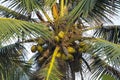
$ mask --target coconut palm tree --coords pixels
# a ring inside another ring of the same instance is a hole
[[[120,0],[2,0],[0,6],[0,16],[1,14],[0,23],[0,43],[1,41],[0,48],[0,80],[75,80],[78,76],[75,74],[80,74],[79,80],[101,80],[99,79],[106,80],[120,80],[120,51],[119,39],[120,35],[119,26],[111,25],[113,26],[105,26],[102,24],[108,22],[112,23],[111,18],[114,15],[116,15],[120,8]],[[84,36],[84,33],[90,30],[94,30],[93,36]],[[35,53],[30,60],[26,59],[30,52]],[[33,43],[30,47],[26,49],[25,45]],[[31,46],[31,50],[29,49]]]

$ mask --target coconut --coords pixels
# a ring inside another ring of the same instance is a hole
[[[75,53],[75,49],[72,47],[67,47],[68,53]]]
[[[35,45],[34,44],[31,48],[32,53],[33,52],[36,52],[37,50],[37,46]]]
[[[58,37],[62,39],[63,37],[64,39],[65,33],[62,31],[61,31],[58,33]]]
[[[38,45],[37,47],[37,51],[40,52],[44,51],[43,50],[42,46]]]

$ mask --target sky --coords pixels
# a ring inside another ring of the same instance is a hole
[[[111,15],[111,17],[108,16],[112,21],[114,25],[120,25],[120,11],[116,14],[118,15]],[[107,23],[104,25],[113,25],[111,23]]]
[[[113,16],[113,18],[111,18],[114,24],[116,25],[120,25],[120,11],[118,14],[119,16]]]

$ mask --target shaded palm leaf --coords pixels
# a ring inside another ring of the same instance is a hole
[[[118,44],[115,44],[105,40],[100,39],[96,38],[98,39],[93,39],[94,42],[92,43],[94,43],[93,48],[93,52],[91,53],[95,54],[94,53],[98,55],[106,55],[107,59],[111,58],[109,59],[113,60],[118,58],[116,57],[120,57],[120,51],[119,47],[120,47]]]
[[[0,69],[1,67],[0,72],[1,72],[0,75],[0,79],[3,80],[17,80],[15,79],[20,80],[22,79],[23,80],[27,79],[28,80],[28,75],[32,74],[28,71],[31,71],[29,70],[30,68],[30,64],[27,64],[25,61],[24,56],[26,56],[22,54],[26,53],[26,50],[24,50],[25,48],[21,45],[19,43],[15,43],[15,44],[8,45],[4,47],[0,48]]]
[[[83,67],[83,75],[86,76],[86,77],[83,78],[86,80],[86,79],[89,80],[101,80],[101,79],[104,75],[105,74],[111,75],[109,76],[116,78],[114,79],[119,80],[120,76],[119,78],[120,74],[120,73],[119,69],[118,69],[110,64],[108,64],[105,60],[101,59],[101,57],[97,55],[88,55],[88,52],[87,54],[83,54],[84,59],[87,61],[91,69],[91,71],[89,72],[86,66],[82,63]],[[85,78],[87,77],[88,77],[89,78]]]
[[[82,17],[85,21],[90,22],[91,20],[89,19],[91,19],[99,23],[101,23],[104,19],[104,21],[108,20],[106,21],[112,21],[108,18],[107,14],[112,14],[110,13],[115,14],[116,14],[116,11],[118,10],[115,10],[118,8],[119,10],[120,5],[119,7],[119,1],[117,0],[114,1],[114,3],[110,0],[105,0],[107,1],[101,0],[81,0],[83,1],[79,1],[78,5],[77,3],[76,5],[72,11],[70,13],[68,17],[69,23],[67,24],[69,24],[75,21],[78,17]],[[116,9],[114,9],[111,7],[115,7]]]
[[[88,43],[92,43],[92,45],[90,49],[88,51],[92,57],[93,60],[89,60],[91,61],[88,63],[93,63],[89,65],[92,66],[91,69],[92,73],[93,71],[91,78],[92,79],[98,79],[102,77],[104,73],[105,74],[111,74],[109,75],[113,76],[118,79],[120,78],[119,76],[120,72],[119,71],[120,67],[119,67],[120,65],[119,60],[120,62],[119,58],[120,56],[119,52],[120,54],[119,49],[119,45],[117,44],[112,43],[108,41],[96,38],[97,39],[93,39],[90,41],[93,41]]]
[[[96,30],[94,34],[95,37],[99,37],[104,38],[104,39],[115,43],[119,43],[120,34],[119,25],[117,26],[118,25],[115,25],[111,26],[102,26],[101,28],[97,29]]]
[[[82,13],[85,14],[85,15],[88,14],[89,11],[91,11],[93,8],[96,2],[96,0],[90,0],[88,1],[88,0],[83,0],[78,3],[77,6],[70,12],[69,17],[71,18],[69,19],[70,22],[71,20],[74,21],[76,18],[79,17]],[[92,2],[94,2],[93,4]],[[92,3],[92,4],[91,3]],[[85,10],[85,11],[84,11]]]
[[[107,0],[106,1],[102,0],[97,0],[95,5],[93,9],[91,10],[93,11],[89,11],[88,14],[87,18],[84,18],[84,15],[83,18],[84,20],[88,22],[92,22],[91,21],[92,18],[96,23],[100,24],[104,22],[111,22],[112,24],[111,17],[112,19],[112,15],[116,15],[118,12],[117,8],[118,10],[120,6],[119,5],[119,1],[115,1]]]
[[[93,56],[92,55],[92,59],[94,59],[92,63],[90,64],[92,68],[92,72],[91,79],[99,79],[105,75],[103,74],[107,74],[111,76],[112,77],[116,78],[116,80],[120,79],[120,74],[119,70],[115,68],[112,66],[111,66],[107,63],[101,59],[100,60],[99,56],[95,56],[97,55]],[[97,76],[98,76],[98,77],[97,78]]]
[[[24,15],[14,11],[8,8],[1,5],[0,4],[0,8],[1,16],[6,17],[10,17],[18,19],[23,19],[21,20],[25,19],[23,20],[28,20],[28,17]]]
[[[40,4],[38,0],[10,0],[12,1],[8,0],[3,0],[3,2],[9,2],[9,7],[14,8],[16,9],[14,10],[16,10],[20,13],[26,14],[27,12],[27,14],[32,12],[32,11],[36,9],[40,9],[40,7],[41,9]]]

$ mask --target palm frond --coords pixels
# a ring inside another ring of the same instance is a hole
[[[63,76],[61,72],[59,70],[58,63],[55,61],[53,64],[52,69],[49,76],[48,80],[61,80],[62,76]],[[44,66],[46,67],[41,68],[39,72],[38,71],[38,75],[37,75],[39,79],[46,79],[48,75],[47,75],[49,71],[49,62],[48,65]]]
[[[105,74],[104,74],[102,78],[102,80],[110,79],[108,80],[112,79],[110,80],[115,80],[115,78],[110,76],[111,75]]]
[[[120,25],[112,25],[110,26],[102,26],[101,28],[97,29],[96,30],[94,34],[95,37],[100,37],[106,40],[116,43],[116,44],[119,43],[120,33],[119,29],[120,31],[119,26]]]
[[[49,67],[47,75],[46,80],[49,80],[49,77],[53,68],[53,65],[55,61],[55,58],[59,50],[59,47],[56,47],[53,54],[50,64],[50,67]]]
[[[58,0],[45,0],[45,5],[50,6],[50,7]]]
[[[92,44],[93,48],[91,49],[95,49],[91,52],[94,54],[96,54],[100,56],[105,55],[106,55],[107,59],[111,58],[109,59],[114,60],[118,58],[119,56],[120,58],[120,52],[119,48],[120,48],[119,44],[114,44],[114,43],[101,39],[97,38],[92,40],[91,39],[91,43],[93,40],[93,46]]]
[[[72,8],[74,8],[70,13],[68,16],[68,21],[69,19],[68,24],[69,24],[73,22],[79,17],[80,17],[86,21],[89,22],[94,20],[95,22],[100,23],[103,21],[107,21],[111,22],[111,21],[108,17],[109,14],[115,14],[119,11],[116,10],[120,8],[119,3],[119,1],[118,0],[114,1],[114,3],[110,0],[105,0],[107,1],[101,0],[81,0],[83,1],[79,1],[79,3],[75,4],[76,6]]]
[[[3,80],[22,80],[20,79],[24,80],[26,79],[28,80],[28,75],[29,75],[31,74],[29,68],[30,70],[30,64],[27,64],[25,61],[24,56],[26,55],[23,55],[25,51],[26,54],[26,50],[24,51],[25,48],[21,45],[19,43],[15,43],[15,44],[8,45],[4,47],[0,48],[0,69],[1,67],[0,72],[0,79]]]
[[[11,8],[15,8],[13,9],[18,10],[16,11],[23,14],[27,14],[25,13],[30,14],[33,10],[37,9],[40,9],[41,7],[40,6],[40,2],[37,0],[10,0],[12,1],[8,0],[3,0],[3,4],[5,2],[9,3],[9,7]]]
[[[119,76],[120,72],[119,71],[120,67],[118,66],[120,66],[120,62],[118,61],[120,61],[119,56],[120,58],[120,53],[119,46],[120,48],[119,44],[115,44],[111,42],[104,40],[96,38],[96,39],[89,40],[92,41],[88,43],[92,44],[91,48],[89,49],[87,53],[91,53],[90,54],[94,60],[92,60],[89,62],[93,64],[92,65],[91,72],[93,69],[94,74],[93,72],[91,78],[93,79],[97,79],[102,77],[104,73],[105,74],[108,74],[112,76],[113,76],[118,79],[120,78]],[[97,76],[99,77],[96,77]]]
[[[106,74],[110,75],[110,76],[115,78],[116,80],[120,78],[120,74],[119,70],[111,66],[103,60],[98,57],[100,56],[95,55],[91,57],[93,58],[91,59],[94,59],[92,63],[91,61],[91,64],[90,64],[92,68],[92,72],[91,79],[99,79],[103,77],[105,73]]]
[[[119,80],[120,76],[120,72],[119,69],[118,69],[111,64],[107,64],[109,63],[107,62],[100,57],[101,56],[95,55],[88,55],[88,53],[84,54],[83,55],[84,59],[87,61],[91,69],[91,71],[88,71],[88,69],[85,65],[85,64],[82,63],[83,67],[83,75],[87,77],[84,77],[85,80],[87,79],[88,80],[101,80],[101,78],[105,75],[109,75],[111,77],[115,78],[115,80]]]
[[[50,34],[48,28],[41,24],[32,23],[24,21],[14,19],[4,18],[0,18],[0,34],[1,32],[0,37],[0,41],[7,40],[9,40],[11,37],[15,39],[15,38],[19,36],[21,39],[23,35],[21,34],[23,33],[27,36],[32,37],[32,36],[36,37],[40,37],[40,36],[44,38],[46,38],[50,37],[51,32]]]
[[[0,15],[4,17],[8,17],[9,19],[9,17],[19,19],[23,19],[21,20],[25,19],[23,20],[28,20],[28,17],[15,11],[1,5],[0,6],[0,10],[1,14]]]
[[[64,0],[61,0],[60,3],[60,16],[63,17],[64,15]]]
[[[15,50],[15,48],[21,48],[22,49],[23,48],[20,44],[16,43],[17,44],[13,44],[3,47],[0,48],[0,55],[6,57],[8,57],[8,59],[13,57],[12,56],[14,57],[16,54],[16,60],[19,55],[19,51],[18,53],[14,53],[18,51]],[[11,50],[11,55],[9,51]],[[13,52],[13,53],[12,54],[12,52]]]

